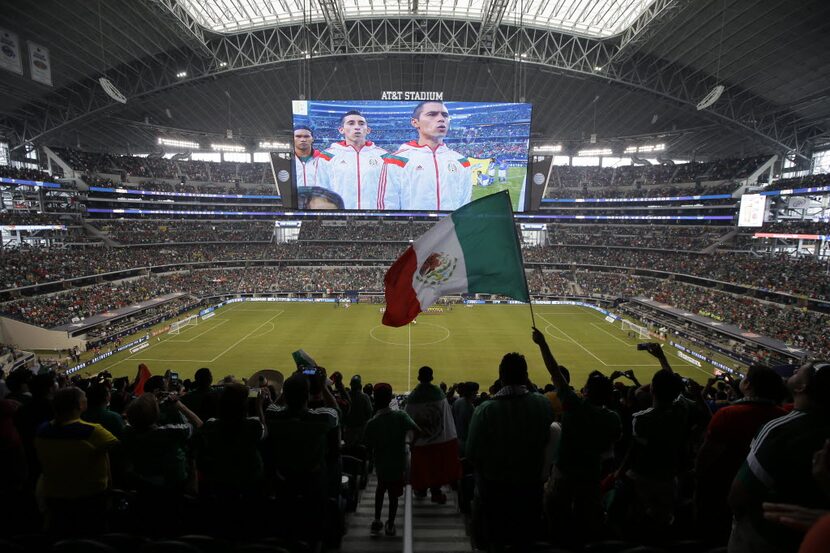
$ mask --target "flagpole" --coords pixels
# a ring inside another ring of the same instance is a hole
[[[532,327],[536,328],[534,313],[525,269],[521,244],[516,226],[515,216],[509,194],[509,191],[505,190],[504,193],[508,203],[511,215],[512,225],[514,232],[514,236],[516,240],[517,249],[520,257],[522,274],[528,299],[528,304],[530,311],[532,323]]]
[[[407,324],[408,330],[408,380],[407,382],[408,386],[408,390],[412,391],[411,390],[411,332],[411,328],[412,324],[411,322]]]

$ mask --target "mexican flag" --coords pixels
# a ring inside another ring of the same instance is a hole
[[[489,293],[505,295],[524,302],[530,302],[508,191],[503,191],[471,202],[444,218],[412,244],[387,272],[384,280],[387,305],[383,317],[383,324],[395,327],[403,326],[413,320],[443,295],[465,293]]]

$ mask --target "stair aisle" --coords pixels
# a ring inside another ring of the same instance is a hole
[[[444,491],[447,497],[447,504],[439,505],[431,502],[429,495],[424,499],[413,498],[413,552],[418,553],[425,552],[445,553],[468,552],[472,551],[471,542],[465,531],[463,515],[458,511],[457,494],[445,486]]]
[[[374,516],[374,499],[377,482],[375,475],[371,473],[366,488],[361,493],[356,512],[348,514],[347,527],[347,532],[342,541],[340,551],[342,553],[401,553],[403,549],[403,520],[404,512],[403,497],[401,498],[396,519],[397,533],[393,538],[383,535],[376,537],[369,536],[370,526]],[[384,505],[383,517],[384,523],[388,514],[388,505]]]
[[[466,534],[463,517],[459,512],[457,506],[457,495],[446,487],[447,502],[444,506],[432,503],[428,495],[425,499],[413,498],[413,551],[417,553],[424,552],[451,553],[472,551],[469,538]],[[362,492],[356,511],[348,516],[347,532],[342,541],[340,553],[399,553],[403,551],[404,515],[404,497],[400,499],[396,521],[397,533],[394,537],[385,536],[371,537],[369,533],[370,525],[374,517],[374,497],[377,483],[375,476],[371,475],[366,488]],[[388,504],[385,504],[381,520],[386,521]]]

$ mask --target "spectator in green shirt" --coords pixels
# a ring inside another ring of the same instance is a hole
[[[109,388],[104,384],[98,383],[91,386],[87,392],[87,396],[88,408],[82,415],[81,419],[87,422],[100,424],[102,426],[115,436],[120,438],[124,429],[124,422],[121,415],[109,409],[110,395]]]
[[[389,498],[389,516],[384,529],[387,536],[394,536],[396,532],[395,521],[399,498],[403,493],[406,459],[406,436],[411,431],[419,432],[417,425],[405,411],[393,410],[389,407],[393,396],[391,384],[379,383],[374,386],[374,395],[376,414],[366,425],[366,442],[372,448],[378,483],[375,495],[375,517],[370,528],[371,535],[379,535],[382,525],[381,516],[385,493]]]
[[[466,453],[475,470],[477,512],[481,513],[480,523],[490,545],[496,548],[511,545],[524,550],[536,534],[542,523],[542,474],[546,447],[554,417],[553,408],[546,397],[528,390],[527,361],[519,353],[507,353],[499,364],[499,376],[502,386],[492,399],[478,406],[473,414],[467,438]]]

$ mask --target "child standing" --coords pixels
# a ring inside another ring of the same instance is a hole
[[[403,493],[406,464],[406,435],[411,430],[419,432],[419,427],[406,412],[389,408],[393,397],[391,384],[380,383],[375,385],[373,392],[376,414],[367,424],[365,432],[366,443],[373,451],[374,461],[377,478],[377,487],[375,495],[375,516],[370,528],[371,536],[379,536],[382,528],[387,536],[394,536],[396,532],[395,520],[398,504],[398,499]],[[389,517],[385,527],[381,521],[381,515],[385,493],[389,498]]]

